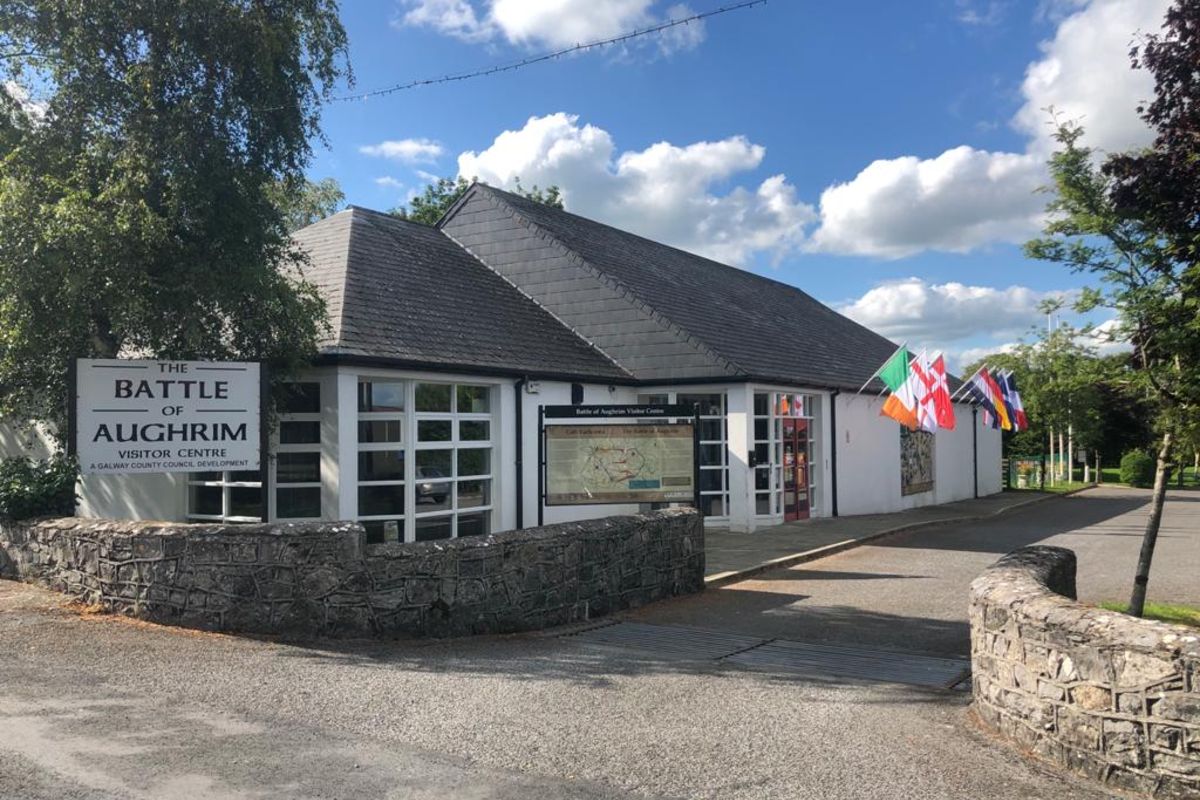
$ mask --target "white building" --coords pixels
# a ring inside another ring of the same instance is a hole
[[[1000,433],[974,422],[971,406],[958,404],[956,430],[910,436],[880,413],[879,386],[855,393],[897,345],[833,311],[794,287],[714,262],[496,189],[476,184],[434,229],[354,207],[298,232],[297,239],[311,254],[310,278],[327,299],[333,329],[317,364],[296,384],[274,437],[268,500],[272,519],[359,519],[374,539],[424,540],[527,527],[538,520],[538,405],[633,403],[697,403],[701,409],[701,495],[707,523],[747,531],[792,519],[892,511],[1000,492]],[[257,521],[263,492],[259,473],[197,473],[153,476],[88,476],[81,485],[80,515],[173,519]],[[595,505],[545,508],[546,523],[638,511],[637,506]],[[0,449],[16,449],[11,431],[0,434]]]

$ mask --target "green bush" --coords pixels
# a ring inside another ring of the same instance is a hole
[[[1120,463],[1120,481],[1131,486],[1144,488],[1153,486],[1156,467],[1156,460],[1148,454],[1142,451],[1131,451],[1124,454]]]
[[[77,470],[73,462],[62,458],[56,458],[40,461],[24,458],[0,459],[0,519],[18,520],[41,516],[72,515],[74,511]]]

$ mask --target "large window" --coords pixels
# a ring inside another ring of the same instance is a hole
[[[194,521],[248,523],[261,522],[262,498],[261,475],[259,471],[189,472],[188,479],[188,519]]]
[[[814,418],[816,397],[812,395],[777,392],[759,392],[754,394],[754,484],[755,514],[759,516],[778,516],[783,514],[783,446],[782,441],[783,417]],[[809,497],[815,508],[816,468],[808,468]],[[808,444],[809,452],[805,454],[809,465],[814,465],[812,449],[815,436],[810,424]]]
[[[363,380],[359,385],[359,516],[368,530],[368,541],[425,541],[490,533],[494,491],[492,387],[479,385],[429,382]]]
[[[271,456],[273,460],[275,496],[274,519],[315,520],[321,518],[321,384],[316,381],[292,383],[284,387],[278,434]],[[189,520],[243,523],[260,522],[262,518],[262,493],[261,474],[257,471],[191,472],[188,477],[188,516]]]
[[[296,520],[300,519],[315,520],[322,518],[321,451],[321,384],[317,382],[292,383],[286,387],[281,413],[275,456],[275,507],[274,514],[277,519]]]
[[[668,393],[639,395],[638,402],[644,404],[678,404],[690,406],[698,405],[700,412],[699,435],[700,491],[701,509],[705,517],[725,518],[729,513],[729,488],[728,446],[725,392],[710,393]]]

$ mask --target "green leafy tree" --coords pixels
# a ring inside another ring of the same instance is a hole
[[[469,189],[473,182],[461,176],[456,179],[448,178],[439,178],[425,186],[422,192],[410,200],[407,208],[401,207],[393,209],[390,213],[410,221],[432,226],[436,224],[455,202]],[[564,207],[562,196],[559,187],[553,185],[544,190],[535,185],[529,189],[522,187],[518,177],[514,182],[514,192],[537,202],[560,209]]]
[[[272,197],[279,186],[296,187],[311,156],[310,141],[320,138],[319,110],[338,79],[348,76],[347,43],[334,0],[267,3],[242,0],[8,0],[0,6],[0,302],[0,414],[62,422],[68,366],[74,357],[132,355],[171,358],[266,359],[285,373],[311,356],[324,324],[324,307],[315,290],[299,278],[303,257],[288,238],[288,218]]]
[[[1176,429],[1181,420],[1195,413],[1200,396],[1200,326],[1197,322],[1200,295],[1194,256],[1174,242],[1175,232],[1165,229],[1155,211],[1141,209],[1135,204],[1119,205],[1117,180],[1096,167],[1093,151],[1081,145],[1082,127],[1064,123],[1055,135],[1062,148],[1049,161],[1055,199],[1049,203],[1050,220],[1042,237],[1025,244],[1028,256],[1061,264],[1096,277],[1100,285],[1085,290],[1077,307],[1082,312],[1104,306],[1118,313],[1119,333],[1133,346],[1132,367],[1126,378],[1130,392],[1144,392],[1155,404],[1160,440],[1152,501],[1130,603],[1130,614],[1142,615],[1148,578],[1162,513]],[[1200,192],[1200,186],[1191,185],[1191,192]],[[1169,146],[1161,141],[1155,147]]]
[[[288,233],[293,232],[319,221],[335,213],[344,205],[345,195],[338,181],[333,178],[326,178],[318,182],[305,179],[282,182],[274,184],[271,191],[272,200],[282,213],[284,225]]]

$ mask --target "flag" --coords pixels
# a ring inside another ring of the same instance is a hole
[[[939,352],[935,355],[931,367],[934,380],[933,393],[933,398],[937,423],[939,427],[949,430],[953,430],[956,422],[951,397],[949,390],[946,368],[943,354]]]
[[[1023,431],[1028,429],[1028,420],[1023,405],[1014,375],[1010,370],[1005,377],[1006,388],[1010,399],[1010,403],[1013,408],[1015,413],[1014,426],[1017,431]]]
[[[892,418],[901,424],[914,430],[918,427],[917,418],[917,387],[913,384],[918,380],[910,368],[910,355],[906,347],[901,346],[896,352],[880,369],[877,375],[891,393],[881,410],[881,414]]]
[[[1012,430],[1012,425],[1004,400],[1002,391],[989,369],[984,368],[976,375],[976,379],[981,380],[987,388],[987,395],[1003,430]]]
[[[994,429],[1002,428],[1000,417],[994,411],[995,406],[989,386],[982,376],[983,369],[981,368],[969,379],[964,388],[966,394],[983,408],[985,424]]]
[[[912,361],[911,368],[917,379],[915,383],[917,407],[917,422],[920,429],[932,433],[937,431],[938,425],[935,401],[935,393],[936,379],[933,374],[933,369],[924,350]]]
[[[1010,430],[1018,431],[1017,422],[1015,411],[1011,401],[1011,392],[1007,384],[1007,378],[1003,371],[992,372],[992,378],[996,382],[1000,399],[1004,407],[1010,426]]]

